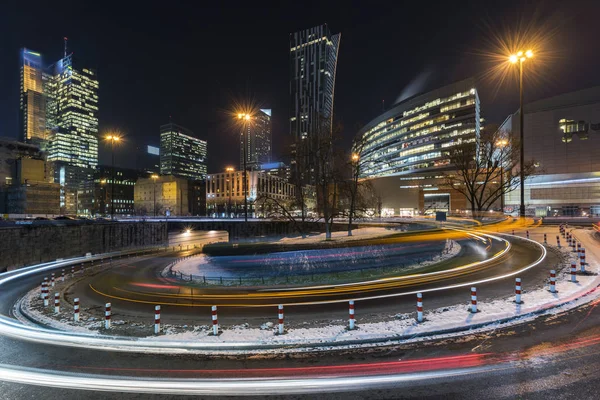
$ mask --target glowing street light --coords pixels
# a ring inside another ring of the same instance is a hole
[[[119,143],[122,139],[120,135],[114,134],[108,134],[105,138],[105,140],[110,141],[111,145],[111,151],[112,165],[111,172],[112,178],[111,185],[111,220],[115,219],[114,218],[114,191],[115,177],[114,154],[114,149],[115,143]]]
[[[531,50],[524,51],[519,51],[515,54],[510,55],[508,59],[513,64],[519,64],[519,82],[520,104],[520,123],[519,127],[520,131],[520,210],[519,214],[523,219],[525,216],[525,205],[524,194],[525,190],[524,183],[524,124],[523,97],[523,65],[526,60],[533,57],[533,51]]]
[[[237,118],[242,124],[241,135],[243,139],[243,186],[242,188],[244,196],[244,204],[245,222],[247,222],[248,218],[247,190],[247,165],[246,167],[247,160],[246,151],[247,139],[247,135],[244,135],[244,132],[247,131],[248,125],[253,117],[250,113],[238,113]]]

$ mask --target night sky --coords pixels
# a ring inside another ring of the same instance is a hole
[[[526,83],[526,101],[600,84],[600,1],[480,1],[423,1],[399,2],[349,1],[337,3],[320,1],[268,2],[227,2],[225,6],[211,5],[184,6],[175,1],[155,3],[149,2],[71,2],[35,1],[2,3],[0,11],[0,136],[16,138],[18,134],[19,48],[24,47],[43,53],[46,62],[58,60],[62,56],[64,35],[69,38],[69,48],[85,65],[97,69],[100,83],[100,131],[116,128],[125,133],[127,142],[117,153],[117,165],[135,167],[133,153],[137,145],[159,144],[159,126],[171,120],[191,129],[197,137],[208,140],[209,172],[220,171],[227,164],[237,165],[239,154],[237,135],[231,127],[229,111],[235,104],[249,99],[263,107],[273,109],[274,157],[284,154],[288,139],[289,33],[326,22],[333,33],[342,32],[335,92],[335,119],[343,124],[345,140],[348,144],[360,125],[367,123],[381,112],[383,99],[389,107],[401,94],[407,96],[472,76],[478,77],[483,116],[489,121],[499,123],[518,107],[517,83],[512,75],[502,83],[490,70],[504,58],[494,59],[490,54],[502,52],[497,39],[508,40],[525,31],[543,38],[534,66],[535,72]],[[107,148],[100,149],[100,163],[109,162]]]

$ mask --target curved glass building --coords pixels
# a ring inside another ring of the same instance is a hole
[[[443,179],[442,171],[453,170],[448,158],[453,147],[462,143],[478,141],[480,132],[480,105],[474,79],[467,79],[430,92],[412,97],[396,104],[361,129],[358,134],[365,140],[360,154],[361,164],[360,178],[370,179],[383,198],[384,215],[411,215],[421,212],[446,211],[465,208],[465,199],[440,187]]]

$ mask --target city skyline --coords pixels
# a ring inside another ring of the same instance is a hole
[[[480,77],[490,66],[485,53],[495,49],[489,44],[497,36],[508,36],[512,26],[547,25],[569,9],[559,2],[542,12],[533,5],[519,7],[519,18],[514,21],[492,18],[519,3],[507,1],[500,5],[474,4],[471,10],[455,15],[448,12],[452,6],[443,6],[426,17],[431,21],[442,21],[449,15],[453,15],[453,36],[446,38],[430,32],[415,33],[423,20],[419,15],[404,26],[393,25],[393,7],[383,12],[377,8],[357,10],[326,6],[318,14],[296,10],[293,17],[279,21],[277,17],[289,14],[290,8],[269,11],[262,18],[272,17],[275,25],[258,26],[238,16],[224,15],[219,8],[202,9],[215,15],[215,20],[200,27],[192,26],[190,20],[171,33],[155,32],[152,24],[130,20],[128,6],[116,18],[131,27],[99,32],[90,30],[88,23],[73,18],[70,25],[60,24],[71,17],[68,11],[62,16],[40,4],[32,10],[13,9],[14,20],[24,13],[46,33],[42,37],[33,31],[9,30],[13,23],[0,24],[8,40],[1,50],[6,62],[1,67],[0,93],[6,93],[0,100],[0,136],[18,138],[18,113],[18,48],[26,47],[38,50],[48,59],[58,59],[62,53],[62,36],[69,36],[72,40],[69,47],[90,66],[97,69],[102,83],[99,94],[104,106],[100,111],[101,132],[116,128],[125,133],[125,143],[115,155],[117,166],[135,167],[125,148],[135,147],[170,115],[218,148],[222,148],[237,135],[227,128],[228,111],[239,97],[251,97],[273,109],[273,160],[286,153],[289,139],[288,124],[289,33],[326,23],[333,31],[343,33],[345,38],[341,46],[336,91],[335,118],[344,124],[343,136],[347,147],[356,130],[381,112],[384,99],[386,108],[392,105],[401,93],[408,95],[424,92],[473,75]],[[584,39],[596,37],[597,28],[589,21],[594,12],[577,13],[561,19],[551,33],[552,56],[542,75],[529,83],[526,102],[597,84],[592,75],[600,64],[596,56],[583,50]],[[498,89],[498,82],[484,81],[480,91],[486,119],[498,123],[517,108],[516,80],[510,78]],[[196,69],[197,53],[188,51],[192,40],[201,40],[211,52],[224,60],[217,67],[205,62]],[[237,164],[237,153],[231,152],[209,160],[209,171],[220,170],[226,165]],[[209,44],[202,35],[215,23],[226,27],[223,37]],[[586,62],[577,76],[569,76],[569,60],[576,59],[578,54],[586,54]],[[108,14],[108,9],[100,7],[88,16],[95,21]],[[100,146],[100,164],[108,164],[110,150]],[[169,15],[183,15],[184,9],[169,7],[163,12]],[[119,38],[130,30],[136,31],[124,46]],[[231,40],[241,32],[250,39],[241,44]],[[228,53],[221,48],[224,42],[234,43],[234,52]],[[159,18],[159,13],[150,10],[147,21]],[[170,74],[169,65],[179,65],[178,74]],[[190,31],[189,38],[181,33],[184,28]],[[423,6],[409,5],[416,12]],[[600,7],[590,2],[588,10]],[[127,71],[135,71],[133,80]]]

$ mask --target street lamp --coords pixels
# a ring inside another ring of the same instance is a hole
[[[243,139],[243,186],[244,204],[245,222],[247,222],[248,218],[247,190],[247,168],[246,164],[247,160],[246,152],[247,138],[247,131],[245,136],[244,132],[248,130],[247,129],[252,118],[252,116],[248,113],[238,113],[237,118],[242,124],[241,136]]]
[[[357,194],[358,183],[359,169],[359,165],[360,155],[357,153],[353,153],[351,157],[353,170],[353,191],[351,201],[349,217],[348,236],[352,236],[352,218],[354,214],[355,205]]]
[[[501,194],[500,198],[501,208],[501,212],[504,213],[504,194],[505,194],[503,178],[504,174],[504,170],[503,163],[504,159],[505,158],[501,157],[500,162],[500,167],[501,171],[500,178]],[[509,143],[507,139],[502,139],[497,142],[497,147],[502,149],[508,145]]]
[[[112,164],[111,173],[112,177],[111,186],[111,220],[115,219],[114,218],[114,191],[115,177],[114,154],[114,147],[116,142],[118,143],[121,139],[121,137],[115,134],[110,134],[105,137],[105,139],[111,142],[111,152]]]
[[[523,219],[525,216],[525,206],[524,193],[525,189],[524,184],[524,131],[523,90],[523,65],[526,60],[533,57],[533,53],[531,49],[526,51],[519,51],[515,54],[509,55],[509,61],[513,64],[519,63],[519,78],[520,114],[520,123],[519,127],[520,131],[520,210],[519,214]]]
[[[156,181],[159,177],[158,175],[154,174],[152,174],[151,177],[153,180],[153,214],[155,218],[156,216],[156,189]]]
[[[102,179],[100,180],[101,190],[103,194],[102,197],[103,202],[103,206],[101,210],[100,211],[105,215],[107,214],[106,205],[106,190],[105,185],[107,181],[106,179]]]
[[[226,179],[229,184],[228,187],[228,192],[229,196],[227,209],[228,217],[231,218],[231,198],[232,184],[233,176],[230,177]],[[233,167],[226,167],[226,172],[230,174],[233,173],[234,169]]]

